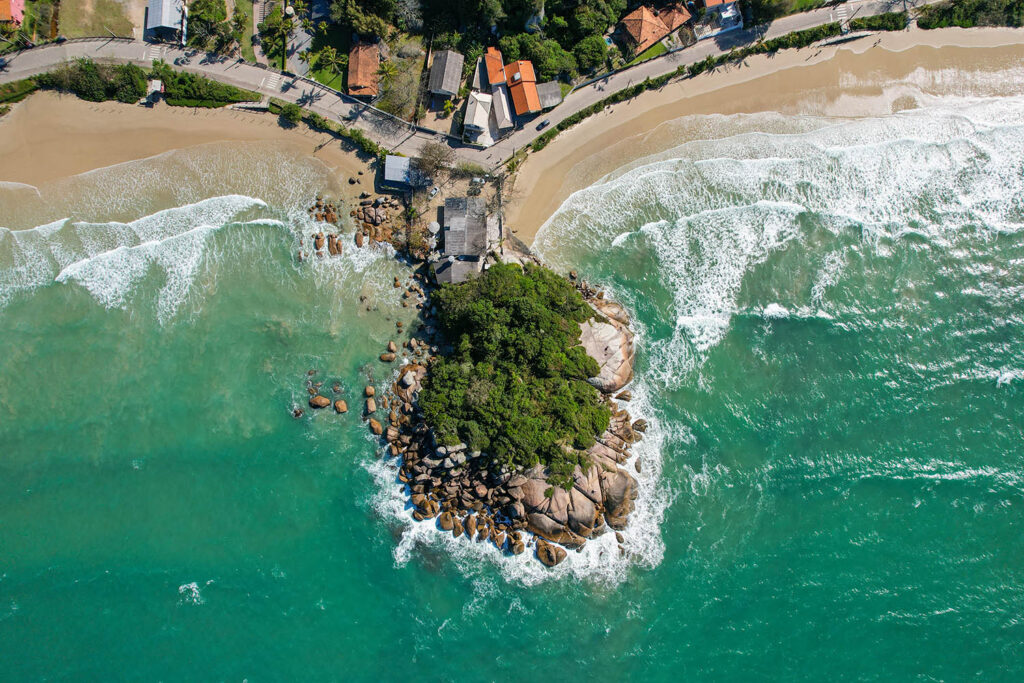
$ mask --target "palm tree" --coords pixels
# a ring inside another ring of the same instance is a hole
[[[333,74],[339,74],[342,68],[343,61],[347,63],[347,56],[339,55],[336,49],[332,46],[326,46],[317,53],[317,63],[319,68],[327,71]]]
[[[398,70],[394,62],[387,60],[380,63],[378,68],[377,73],[383,83],[388,85],[397,76]]]

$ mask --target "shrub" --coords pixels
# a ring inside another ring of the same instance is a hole
[[[84,100],[96,102],[115,100],[125,103],[134,103],[146,95],[146,82],[145,73],[140,67],[130,64],[111,65],[107,64],[99,64],[89,59],[77,59],[60,66],[53,71],[36,78],[38,86],[71,93]]]
[[[432,297],[439,310],[440,325],[452,347],[432,365],[419,400],[426,418],[440,441],[451,444],[463,441],[476,450],[485,450],[496,463],[524,467],[542,463],[550,469],[552,483],[565,486],[575,465],[585,462],[585,451],[608,426],[610,413],[596,389],[586,381],[600,372],[597,364],[579,344],[579,324],[595,315],[569,281],[540,266],[496,264],[477,278],[460,285],[443,285]]]
[[[850,28],[855,31],[866,30],[898,31],[906,28],[908,18],[906,12],[893,12],[883,14],[854,19],[850,21]]]
[[[282,119],[293,125],[298,124],[302,119],[302,109],[297,104],[291,103],[282,104],[280,115]]]
[[[0,84],[0,103],[13,103],[20,102],[33,92],[40,88],[35,79],[25,79],[4,84]]]
[[[1024,4],[1019,0],[960,0],[956,2],[948,2],[926,6],[920,9],[917,21],[919,27],[923,29],[931,29],[955,26],[965,28],[980,26],[1004,26],[1019,27],[1024,25]]]
[[[153,74],[163,81],[165,101],[172,106],[181,106],[214,108],[240,102],[258,101],[262,98],[258,93],[211,80],[199,75],[175,71],[164,62],[156,60],[153,67]]]

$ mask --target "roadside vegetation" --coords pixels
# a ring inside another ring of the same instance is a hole
[[[241,102],[258,102],[262,98],[259,93],[239,88],[186,72],[176,71],[163,61],[158,60],[153,63],[153,76],[161,80],[164,87],[164,99],[171,106],[214,108]]]
[[[346,140],[365,156],[382,161],[385,155],[389,153],[387,149],[379,145],[365,135],[360,129],[353,127],[345,127],[316,113],[276,98],[271,98],[268,107],[270,113],[278,115],[285,124],[289,126],[303,122],[311,128],[318,131],[331,133],[340,139]]]
[[[821,40],[841,35],[840,24],[836,22],[801,31],[791,33],[771,40],[763,41],[688,65],[682,65],[673,72],[627,87],[592,105],[564,119],[533,141],[531,148],[535,152],[542,149],[561,132],[614,104],[631,99],[648,90],[659,89],[675,78],[692,77],[730,63],[740,62],[751,56],[761,54],[774,54],[780,50],[807,47]],[[851,29],[858,30],[869,27],[878,30],[901,30],[906,27],[907,13],[900,12],[880,15],[868,19],[851,21]]]
[[[949,27],[969,28],[979,26],[1000,26],[1019,27],[1024,25],[1024,4],[1019,0],[958,0],[954,2],[948,2],[921,7],[917,19],[918,26],[923,29],[931,29]]]
[[[140,67],[130,64],[101,64],[85,59],[78,59],[67,63],[50,72],[36,77],[36,82],[40,88],[50,89],[71,93],[84,100],[95,102],[114,100],[124,103],[135,103],[146,95],[146,72]]]
[[[22,101],[29,95],[37,90],[39,87],[35,79],[30,78],[3,84],[0,84],[0,104],[8,105]]]
[[[587,378],[598,375],[597,363],[579,346],[580,323],[596,315],[566,279],[543,267],[531,265],[496,264],[476,278],[460,285],[443,285],[432,297],[439,310],[439,322],[451,346],[432,366],[418,401],[439,441],[449,445],[465,442],[470,449],[485,452],[500,464],[528,467],[540,463],[551,469],[551,484],[571,487],[573,467],[585,461],[585,451],[608,426],[611,413]]]

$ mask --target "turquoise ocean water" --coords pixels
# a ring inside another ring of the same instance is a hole
[[[43,188],[0,187],[0,299],[0,680],[503,680],[558,676],[613,680],[1021,679],[1024,660],[1024,101],[1018,97],[919,96],[917,109],[850,119],[770,114],[685,119],[679,144],[621,169],[570,198],[542,230],[536,248],[557,269],[573,268],[612,291],[632,312],[640,336],[636,412],[653,423],[639,450],[642,496],[620,557],[608,536],[549,573],[529,558],[500,558],[492,548],[447,541],[411,519],[356,410],[291,418],[291,407],[305,404],[307,369],[357,407],[362,384],[389,378],[374,356],[409,314],[390,281],[409,272],[386,253],[348,248],[341,259],[295,263],[296,236],[312,231],[303,207],[334,182],[324,167],[277,147],[208,145],[90,173]]]

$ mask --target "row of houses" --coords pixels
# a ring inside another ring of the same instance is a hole
[[[559,104],[562,99],[561,85],[556,81],[538,83],[534,66],[530,60],[518,60],[505,64],[501,51],[494,47],[489,47],[479,61],[470,84],[471,89],[464,118],[464,138],[471,143],[489,146],[516,126],[525,122],[535,115]]]

